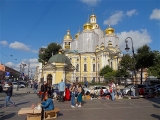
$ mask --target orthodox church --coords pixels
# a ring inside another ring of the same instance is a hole
[[[96,15],[92,14],[90,17],[88,22],[83,25],[83,29],[81,33],[80,30],[75,36],[73,39],[72,37],[69,30],[67,30],[67,32],[65,36],[64,37],[62,44],[61,43],[62,48],[63,49],[59,50],[59,53],[51,57],[45,66],[42,65],[42,63],[38,63],[40,64],[36,69],[35,80],[36,78],[39,82],[42,81],[47,80],[47,83],[51,84],[55,84],[59,83],[62,79],[66,81],[64,82],[83,82],[87,80],[89,82],[100,82],[104,80],[102,76],[99,75],[100,70],[107,65],[109,65],[113,70],[117,70],[122,56],[121,50],[119,49],[118,42],[119,39],[114,32],[115,32],[113,28],[109,25],[109,26],[105,31],[101,30],[99,25],[97,23],[97,19]],[[39,52],[44,52],[41,48]]]
[[[101,30],[100,26],[97,23],[97,19],[96,15],[92,14],[90,17],[88,22],[83,25],[83,29],[81,33],[80,31],[75,35],[74,39],[70,34],[70,30],[67,30],[67,32],[65,36],[62,44],[62,48],[65,52],[65,55],[70,59],[71,63],[75,68],[75,70],[66,74],[66,79],[72,82],[77,81],[82,82],[86,80],[90,82],[95,81],[102,81],[103,79],[100,75],[99,77],[99,72],[104,66],[108,65],[115,70],[119,69],[118,68],[119,62],[121,59],[121,50],[119,49],[118,42],[119,39],[114,32],[114,30],[109,24],[109,26],[105,31]]]

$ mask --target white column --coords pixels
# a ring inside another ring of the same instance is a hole
[[[44,73],[44,81],[47,81],[47,75],[48,74]]]
[[[56,72],[52,73],[52,84],[56,84],[55,81],[55,73]]]

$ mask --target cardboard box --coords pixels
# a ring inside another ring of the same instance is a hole
[[[27,120],[41,120],[41,114],[28,114],[27,116]]]
[[[33,112],[35,114],[41,113],[42,109],[39,109],[35,108]]]
[[[33,114],[34,110],[35,109],[27,108],[22,108],[18,111],[18,115],[29,114]]]

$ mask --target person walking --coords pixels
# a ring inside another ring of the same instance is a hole
[[[63,81],[63,79],[62,79],[58,86],[59,92],[59,102],[64,102],[63,96],[64,96],[65,87],[65,83]]]
[[[71,87],[69,89],[71,93],[71,107],[74,108],[75,108],[75,86],[74,82],[72,86],[71,84]]]
[[[78,84],[78,91],[77,102],[76,106],[81,107],[82,99],[82,95],[81,91],[82,93],[82,88],[81,84]]]
[[[31,89],[33,86],[33,81],[31,79]]]
[[[45,100],[44,99],[44,97],[47,91],[47,87],[46,82],[45,80],[44,82],[41,86],[41,93],[42,91],[41,101]]]
[[[34,93],[37,93],[38,86],[37,82],[34,82]]]
[[[52,95],[52,85],[50,83],[48,86],[48,94],[50,98]]]
[[[6,108],[8,103],[8,102],[12,104],[13,105],[15,105],[15,103],[11,101],[10,100],[11,97],[13,93],[13,90],[12,83],[9,83],[9,86],[6,92],[7,95],[5,101],[3,108]]]

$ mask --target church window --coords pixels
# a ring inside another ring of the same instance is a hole
[[[80,77],[76,77],[76,82],[78,82],[79,78]]]
[[[87,81],[87,77],[84,77],[84,81]]]
[[[111,69],[113,66],[111,61],[111,63]]]
[[[79,70],[79,64],[77,64],[76,67],[76,72],[80,71]]]
[[[84,61],[86,61],[86,58],[84,58]]]
[[[100,71],[100,64],[98,64],[98,71]]]
[[[87,72],[87,64],[84,64],[84,72]]]
[[[93,72],[95,72],[95,64],[93,64]]]

